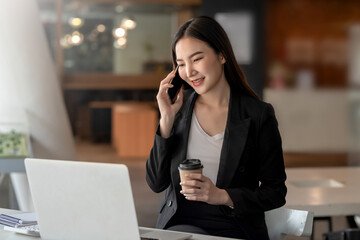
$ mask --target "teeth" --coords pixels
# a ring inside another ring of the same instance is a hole
[[[197,83],[201,81],[202,79],[202,78],[194,81],[193,82]]]

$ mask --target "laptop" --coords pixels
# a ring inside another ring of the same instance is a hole
[[[77,240],[81,239],[92,240],[104,239],[111,240],[116,239],[139,240],[140,236],[131,187],[128,169],[124,164],[116,164],[70,161],[27,158],[25,164],[39,228],[42,239],[63,240]],[[189,239],[192,235],[187,233],[164,231],[159,230],[155,231],[151,230],[147,231],[142,230],[141,239]]]

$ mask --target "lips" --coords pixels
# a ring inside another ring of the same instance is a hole
[[[194,86],[198,86],[201,85],[205,78],[204,76],[203,78],[199,78],[191,81],[192,82]]]

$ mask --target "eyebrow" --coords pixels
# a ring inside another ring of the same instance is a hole
[[[204,53],[200,51],[198,51],[194,53],[189,56],[189,58],[191,58],[195,56],[196,55]],[[176,61],[182,61],[182,59],[176,59]]]

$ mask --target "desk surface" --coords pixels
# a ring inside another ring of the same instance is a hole
[[[291,168],[286,169],[288,178],[286,184],[288,188],[286,208],[289,208],[313,211],[315,217],[328,216],[339,216],[360,214],[360,167],[328,167],[324,168]]]
[[[3,230],[3,226],[1,224],[0,226],[0,239],[3,240],[35,240],[39,239],[40,240],[42,238],[36,238],[15,233]],[[193,240],[231,240],[231,238],[216,237],[207,235],[195,234],[191,234],[194,236],[190,239]],[[6,209],[0,208],[0,214],[11,214],[18,213],[20,212],[16,210]],[[138,227],[143,230],[163,231],[167,230],[163,230],[151,228]]]

